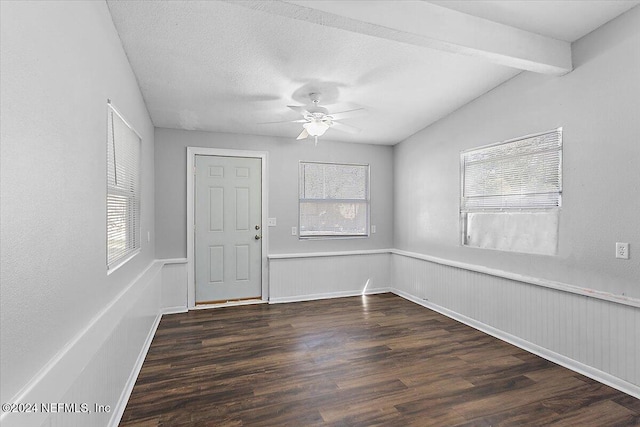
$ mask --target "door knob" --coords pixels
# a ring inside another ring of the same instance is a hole
[[[261,229],[260,228],[260,225],[256,225],[255,228],[257,230]]]
[[[260,240],[262,236],[257,234],[255,236],[255,240]]]

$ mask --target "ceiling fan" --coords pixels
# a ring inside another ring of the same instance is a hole
[[[329,128],[332,128],[349,133],[357,133],[361,130],[357,128],[337,121],[337,116],[343,114],[363,110],[362,108],[353,109],[330,114],[327,109],[319,105],[321,93],[309,93],[311,104],[304,106],[295,106],[289,105],[287,107],[301,114],[304,118],[296,120],[269,123],[283,123],[287,122],[302,123],[303,129],[296,139],[300,140],[311,136],[315,138],[315,143],[317,146],[318,137],[323,135]]]

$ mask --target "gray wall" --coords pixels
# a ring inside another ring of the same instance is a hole
[[[561,78],[525,72],[394,147],[395,247],[401,249],[489,267],[640,298],[640,8],[636,7],[575,43],[573,47],[575,70]],[[462,150],[559,127],[564,127],[564,189],[559,232],[559,252],[557,256],[537,256],[461,247],[458,212],[460,191],[459,154]],[[615,241],[631,243],[631,259],[627,261],[614,258]]]
[[[154,258],[154,245],[146,240],[147,231],[154,231],[153,128],[140,92],[104,2],[0,2],[1,25],[1,177],[1,251],[0,322],[2,327],[0,353],[2,380],[0,401],[6,402],[70,341],[86,327]],[[107,97],[111,100],[142,136],[142,252],[108,277],[106,267],[106,175]]]
[[[268,216],[277,218],[277,227],[269,227],[269,254],[328,251],[342,251],[387,248],[391,247],[393,226],[392,188],[393,170],[392,147],[363,144],[338,143],[322,138],[316,147],[311,140],[297,141],[293,139],[248,135],[175,130],[157,128],[155,132],[156,202],[156,257],[161,258],[186,257],[186,147],[208,147],[268,152],[268,183],[269,187]],[[376,225],[377,233],[362,239],[316,240],[301,240],[291,234],[291,227],[298,225],[298,164],[299,160],[357,163],[370,163],[371,185],[371,224]]]

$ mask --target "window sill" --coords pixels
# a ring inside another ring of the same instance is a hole
[[[123,258],[116,263],[112,266],[107,266],[107,276],[111,275],[111,274],[117,270],[142,251],[141,250],[140,248]]]
[[[369,238],[369,235],[338,235],[334,236],[328,235],[320,235],[316,236],[312,235],[310,236],[299,236],[299,240],[334,240],[357,239],[362,239]]]

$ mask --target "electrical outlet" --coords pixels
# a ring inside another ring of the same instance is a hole
[[[377,232],[376,225],[372,225],[371,228],[371,233],[374,234]]]
[[[273,227],[277,225],[277,221],[276,218],[268,218],[268,225],[269,227]]]
[[[297,227],[292,227],[291,231],[291,235],[294,236],[298,235],[297,234]]]
[[[629,243],[616,242],[616,258],[625,259],[629,259]]]

